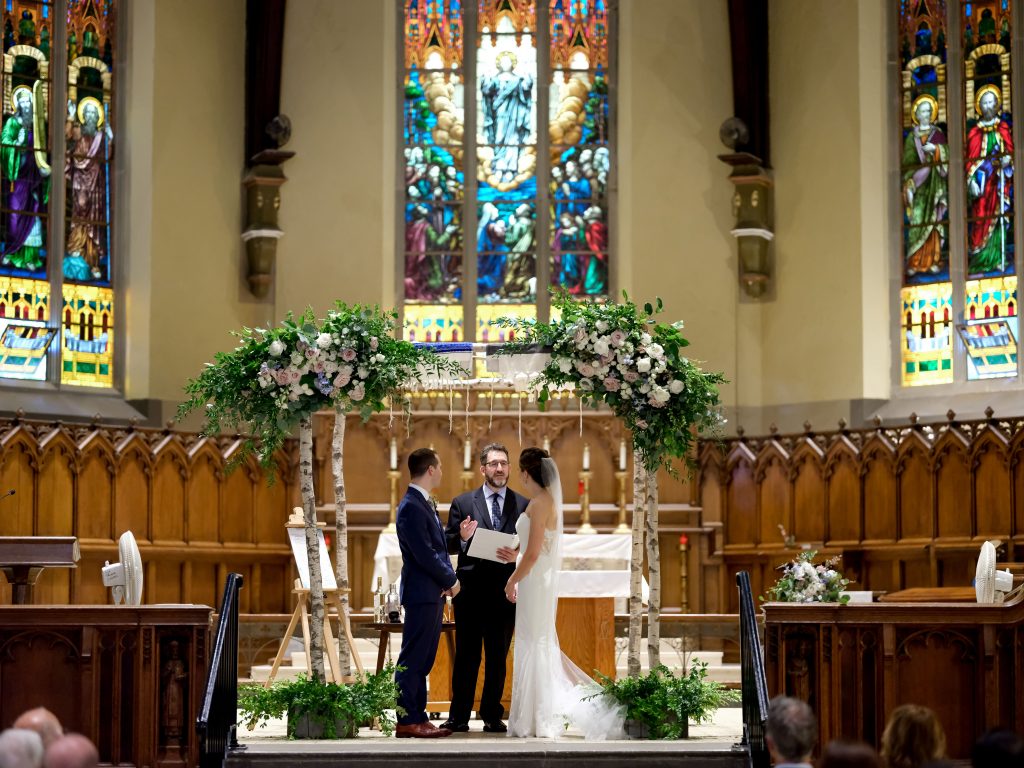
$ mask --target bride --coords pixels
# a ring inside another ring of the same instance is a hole
[[[517,604],[515,630],[511,708],[508,723],[508,736],[554,738],[570,730],[591,739],[620,738],[623,734],[624,711],[621,706],[598,694],[602,688],[561,652],[555,626],[563,524],[560,480],[556,464],[545,450],[530,447],[522,451],[519,461],[523,489],[531,501],[515,526],[521,545],[516,568],[506,585],[506,598]]]

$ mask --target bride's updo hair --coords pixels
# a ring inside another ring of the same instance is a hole
[[[519,458],[519,466],[521,470],[526,472],[540,487],[547,487],[543,476],[543,460],[550,458],[549,452],[541,448],[531,447],[522,451]]]

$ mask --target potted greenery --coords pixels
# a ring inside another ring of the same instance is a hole
[[[626,677],[617,681],[599,674],[603,695],[610,696],[626,707],[626,735],[635,738],[666,739],[688,738],[689,720],[698,723],[709,721],[718,708],[739,699],[738,692],[725,688],[721,683],[707,679],[707,663],[694,662],[686,673],[677,677],[665,665],[660,665],[643,677]]]
[[[274,718],[281,718],[287,714],[287,733],[289,738],[356,738],[359,725],[377,720],[384,735],[392,735],[395,725],[393,710],[404,715],[404,710],[397,703],[398,690],[394,680],[395,667],[389,664],[378,673],[358,676],[354,682],[340,685],[322,682],[302,676],[292,680],[277,682],[268,687],[261,684],[248,684],[240,687],[238,707],[243,716],[245,726],[250,730]]]

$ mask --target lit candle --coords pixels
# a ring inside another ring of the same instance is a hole
[[[471,467],[471,441],[467,438],[464,442],[464,470],[469,471]]]
[[[620,440],[619,453],[619,471],[626,471],[627,461],[627,448],[625,439]]]
[[[584,443],[583,452],[582,467],[583,471],[589,471],[590,467],[590,451],[589,444]]]
[[[550,442],[549,438],[545,435],[543,442],[543,447],[544,451],[550,453]]]
[[[390,441],[390,466],[391,470],[396,470],[398,461],[397,456],[397,443],[396,438],[392,437]]]

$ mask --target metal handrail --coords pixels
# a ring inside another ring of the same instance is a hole
[[[768,709],[768,694],[762,649],[758,636],[757,620],[748,572],[742,571],[736,574],[739,593],[739,607],[743,736],[742,744],[748,747],[751,768],[769,768],[770,760],[765,737],[765,726]]]
[[[204,692],[201,709],[196,721],[200,755],[200,768],[222,768],[227,751],[240,748],[236,738],[237,716],[238,645],[238,623],[239,611],[238,596],[244,580],[240,574],[230,573],[227,578],[220,610],[209,673]]]

